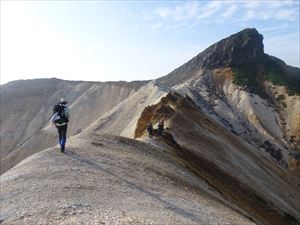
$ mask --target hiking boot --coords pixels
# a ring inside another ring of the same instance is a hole
[[[61,146],[61,153],[63,153],[65,149],[65,147],[63,146]]]

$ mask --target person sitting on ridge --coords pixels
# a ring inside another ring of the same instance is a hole
[[[67,127],[70,117],[70,111],[68,107],[66,106],[68,102],[63,99],[65,98],[62,98],[58,104],[54,106],[53,113],[53,115],[50,120],[56,127],[58,131],[59,137],[59,142],[62,154],[64,152],[65,148],[66,141],[67,137]]]

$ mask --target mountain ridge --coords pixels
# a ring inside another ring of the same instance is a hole
[[[238,66],[245,63],[250,63],[258,60],[262,58],[264,54],[263,36],[257,32],[255,28],[248,28],[221,40],[209,47],[192,59],[199,63],[199,66],[209,69],[213,69],[223,67],[231,67]]]
[[[108,111],[115,108],[120,103],[125,101],[130,95],[144,89],[152,82],[152,87],[158,87],[157,91],[161,90],[166,93],[173,89],[189,97],[214,118],[233,132],[243,136],[247,142],[266,149],[277,158],[284,152],[284,148],[298,148],[300,141],[300,125],[293,123],[299,114],[297,97],[290,96],[288,91],[281,88],[282,80],[277,81],[277,86],[272,84],[272,80],[265,79],[264,69],[259,76],[249,72],[243,68],[231,67],[212,69],[207,69],[201,66],[201,62],[194,63],[195,59],[203,59],[204,52],[211,52],[211,49],[218,49],[211,54],[220,55],[228,58],[224,62],[232,62],[231,58],[236,54],[226,54],[225,49],[230,49],[235,42],[250,49],[247,53],[252,60],[267,56],[263,52],[262,36],[254,29],[246,29],[221,40],[169,74],[154,81],[112,82],[101,82],[67,81],[55,79],[46,80],[42,79],[12,82],[1,86],[1,104],[6,106],[1,109],[1,120],[2,158],[7,156],[18,144],[20,152],[27,148],[32,149],[32,146],[40,150],[50,146],[54,139],[55,133],[51,132],[47,123],[46,114],[50,119],[51,109],[39,108],[45,101],[49,105],[53,105],[63,96],[67,98],[73,111],[77,125],[71,125],[69,134],[72,135],[82,131],[94,122],[93,120],[102,116]],[[298,68],[287,67],[283,61],[271,56],[266,57],[271,60],[275,61],[281,68],[292,71],[293,76],[297,77]],[[252,92],[247,75],[259,78],[260,93]],[[265,140],[255,143],[250,137],[262,139],[255,134],[259,132]],[[141,98],[132,99],[132,101],[142,101],[147,98],[147,94],[141,91]],[[83,120],[79,116],[86,111],[91,113],[90,118]],[[273,121],[268,120],[262,115],[262,110],[273,116]],[[244,110],[245,104],[251,104],[253,109],[250,114]],[[241,122],[236,122],[223,113],[225,111],[231,113],[230,117],[237,117]],[[133,136],[134,128],[123,134],[128,137]],[[38,118],[28,119],[29,114],[39,114]],[[26,113],[20,112],[29,105],[31,109]],[[283,162],[287,165],[288,157],[285,152]],[[37,103],[32,103],[38,99],[39,94],[43,98]],[[292,156],[292,162],[297,156],[297,150]],[[36,139],[45,140],[36,145]],[[10,135],[14,130],[18,130],[18,134]],[[37,131],[36,138],[29,137]],[[132,128],[137,119],[135,119],[130,125]],[[91,96],[99,100],[92,102]],[[271,147],[279,144],[279,149]],[[114,133],[113,128],[106,131]],[[16,124],[10,128],[7,124]],[[161,95],[156,95],[156,102]],[[115,100],[109,96],[117,96]],[[222,43],[228,43],[223,48]],[[241,74],[237,81],[237,74]],[[28,101],[24,101],[27,94]],[[259,100],[259,107],[255,106]],[[243,49],[242,46],[235,49]],[[297,82],[291,82],[299,86]],[[12,155],[11,158],[19,158]],[[204,62],[212,61],[208,59]],[[45,82],[45,86],[40,85]],[[274,108],[276,112],[272,112]],[[107,124],[104,126],[112,126]],[[110,118],[109,116],[104,121]]]
[[[255,224],[247,217],[238,213],[233,205],[220,203],[222,198],[218,193],[211,189],[186,168],[171,154],[171,150],[166,148],[163,150],[148,143],[122,137],[110,135],[98,135],[94,133],[84,133],[71,138],[66,154],[59,155],[56,148],[49,148],[28,158],[18,165],[1,176],[2,187],[1,192],[4,197],[1,201],[2,208],[0,218],[4,224],[46,224],[50,222],[54,224],[93,224],[97,223],[116,224],[151,224],[155,225],[166,224],[199,224],[199,220],[206,224],[213,224],[219,221],[230,223],[239,222],[243,224],[251,225]],[[18,182],[18,186],[13,185]]]
[[[270,76],[261,77],[264,79],[270,79],[272,83],[288,86],[292,86],[294,81],[298,84],[295,87],[297,95],[300,95],[300,69],[296,67],[292,67],[285,64],[282,60],[264,53],[263,36],[254,28],[248,28],[229,36],[212,45],[188,61],[165,76],[158,78],[158,81],[169,86],[175,86],[178,82],[178,80],[185,81],[196,75],[197,71],[205,69],[213,70],[220,68],[232,68],[239,69],[239,67],[246,65],[250,65],[250,67],[258,67],[256,66],[264,67],[264,73],[268,74],[273,67],[277,67],[284,71],[282,71],[276,76],[276,80]],[[256,79],[256,75],[253,73],[243,79],[246,82],[235,82],[240,85],[247,84],[249,85],[249,79]],[[287,83],[284,81],[277,82],[279,78],[286,74],[290,78],[290,82]],[[236,74],[233,78],[237,81]]]
[[[109,223],[118,223],[155,224],[196,224],[200,222],[211,224],[232,224],[231,216],[245,224],[289,224],[294,225],[300,222],[299,212],[300,164],[300,97],[297,84],[299,68],[290,67],[280,60],[263,52],[262,36],[254,29],[247,29],[220,41],[172,72],[156,80],[128,82],[101,82],[67,81],[56,79],[43,79],[12,82],[1,86],[1,116],[0,120],[1,156],[1,180],[4,196],[1,200],[5,205],[0,221],[10,224],[35,224],[39,222],[46,224],[50,219],[55,224],[79,224],[83,221],[93,224],[93,218],[101,215],[99,220]],[[69,125],[66,154],[58,154],[56,128],[49,123],[53,106],[63,96],[69,103],[72,116]],[[152,119],[155,129],[160,119],[165,119],[166,131],[161,138],[148,139],[146,131],[146,124]],[[35,205],[21,205],[20,197]],[[131,198],[131,194],[149,203],[149,205]],[[53,186],[37,186],[44,182],[53,182]],[[98,186],[103,185],[103,199],[97,197],[101,193]],[[71,178],[67,186],[62,185],[66,181],[65,174]],[[45,194],[45,202],[39,202],[41,194]],[[87,197],[81,202],[78,192]],[[150,211],[154,204],[161,210]],[[105,215],[117,216],[117,222]],[[202,196],[211,196],[213,203]],[[170,186],[174,192],[165,192]],[[151,216],[151,220],[147,221],[146,214]],[[211,218],[206,210],[212,210]],[[102,215],[99,204],[106,214]],[[162,212],[173,216],[164,217]],[[116,199],[110,206],[111,198]],[[71,191],[65,194],[69,186]],[[55,197],[56,190],[59,197]]]

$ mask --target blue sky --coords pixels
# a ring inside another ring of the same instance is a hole
[[[299,1],[175,1],[83,1],[7,1],[1,1],[1,83],[19,79],[44,78],[55,77],[70,80],[89,80],[98,81],[121,80],[142,80],[153,79],[167,74],[219,40],[248,27],[255,27],[264,37],[265,52],[280,58],[290,65],[300,67],[299,50]]]

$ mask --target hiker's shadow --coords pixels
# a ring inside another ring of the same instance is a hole
[[[161,194],[154,193],[150,191],[145,189],[145,187],[142,187],[134,183],[115,174],[108,169],[103,167],[100,163],[92,159],[86,158],[72,151],[68,150],[65,154],[75,160],[77,160],[82,163],[90,166],[103,172],[120,180],[124,182],[130,187],[139,191],[147,195],[163,204],[166,208],[172,211],[178,215],[186,218],[198,224],[205,224],[206,222],[202,220],[199,216],[184,209],[162,198]]]

